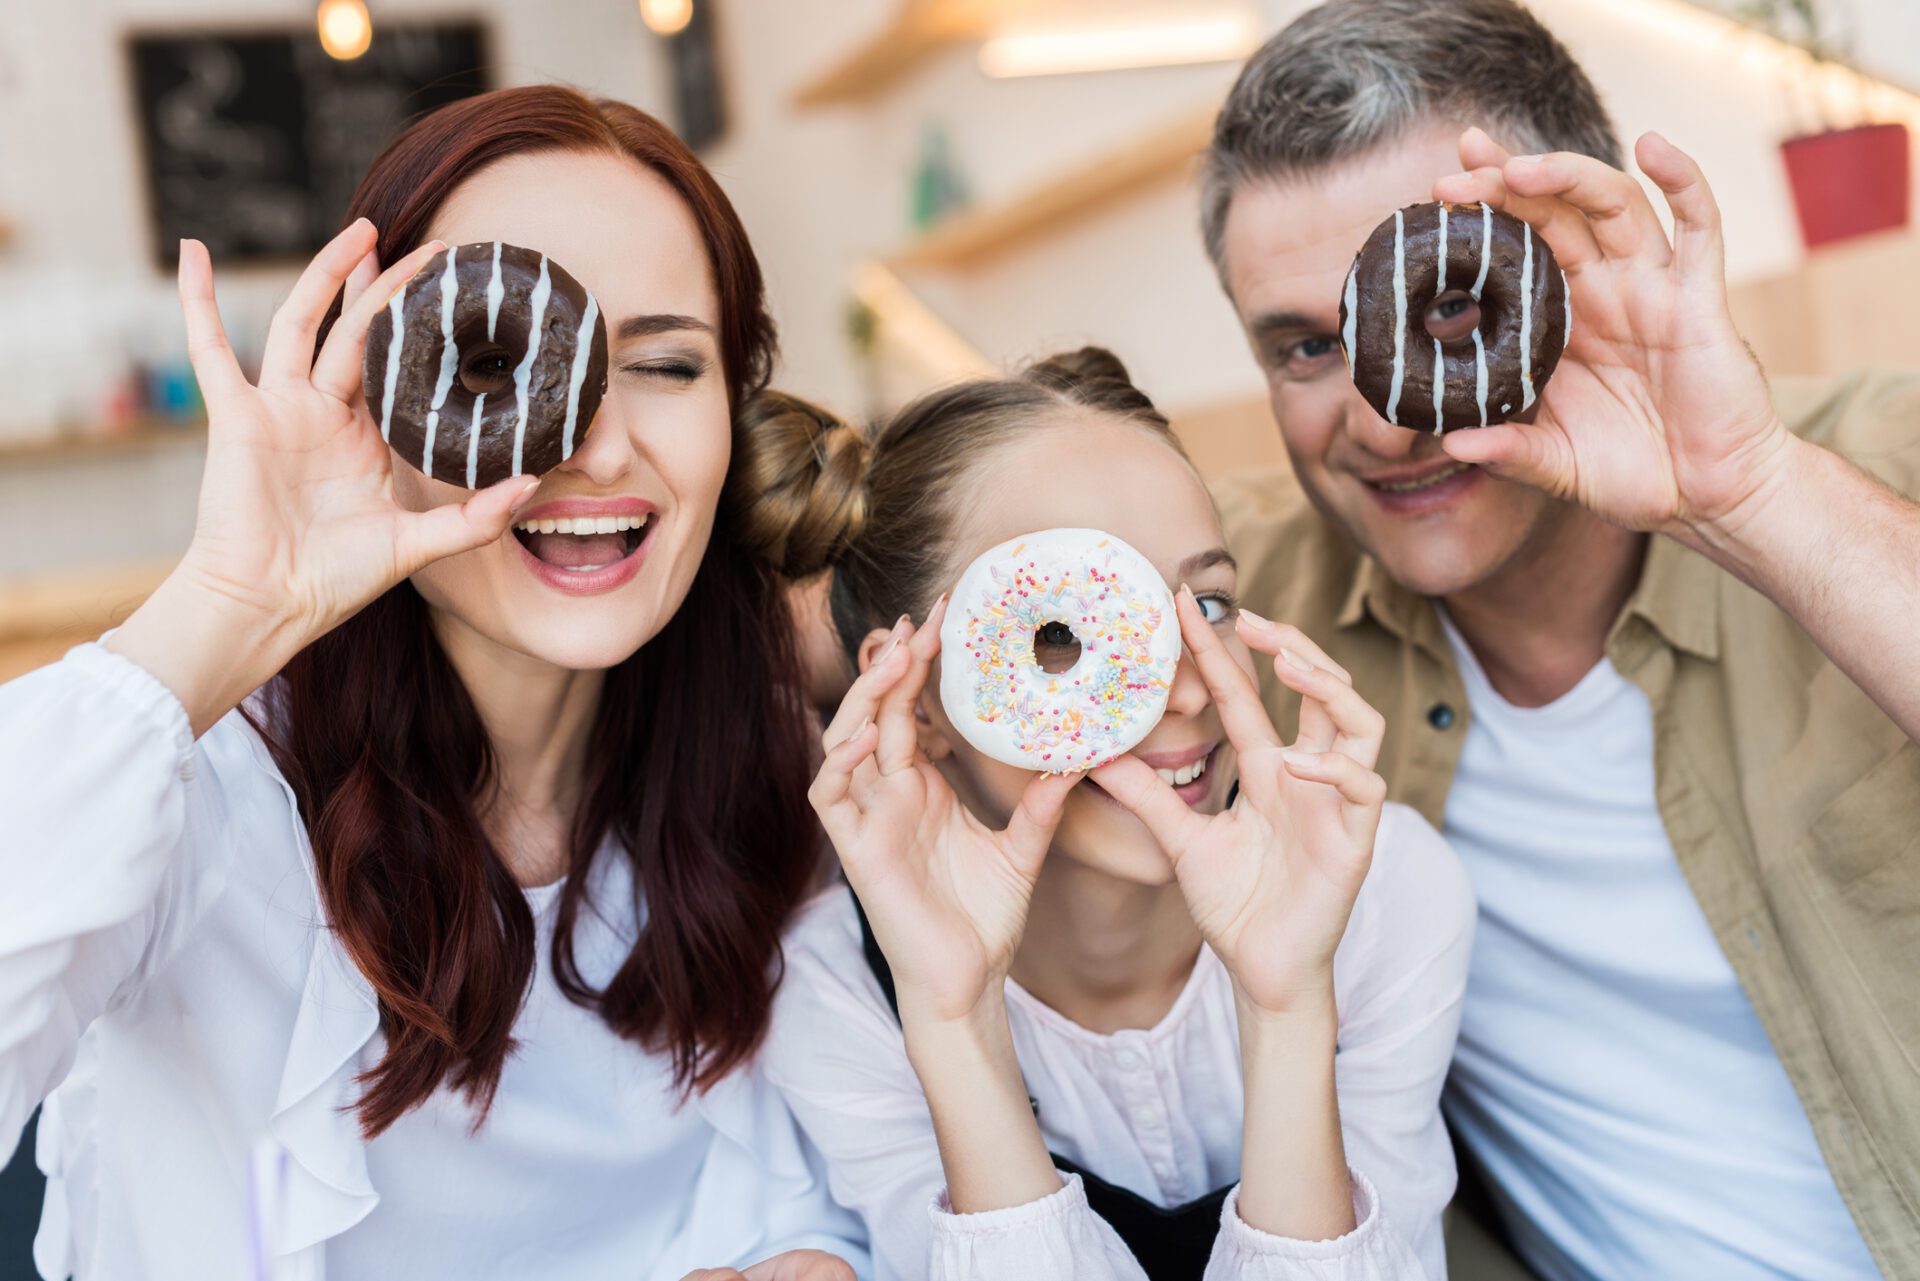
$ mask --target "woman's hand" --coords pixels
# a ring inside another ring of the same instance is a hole
[[[388,450],[360,395],[367,327],[396,290],[443,245],[430,242],[379,273],[374,226],[362,218],[339,234],[310,263],[271,322],[258,381],[248,382],[234,357],[216,305],[210,259],[204,246],[190,239],[181,244],[179,282],[191,360],[209,411],[209,443],[194,538],[179,568],[111,641],[111,646],[149,668],[179,694],[199,732],[280,668],[293,653],[426,564],[502,537],[515,507],[539,482],[514,477],[461,502],[414,513],[395,501]],[[333,299],[345,289],[343,312],[316,358],[317,331]]]
[[[920,749],[914,714],[938,649],[944,596],[918,630],[903,616],[877,659],[852,685],[822,739],[827,753],[810,795],[892,969],[904,1024],[965,1022],[983,1008],[997,1009],[1006,974],[1021,938],[1034,885],[1075,776],[1036,775],[1004,829],[997,832],[971,813]]]
[[[1188,649],[1215,702],[1239,761],[1239,794],[1232,806],[1212,817],[1193,810],[1144,763],[1128,755],[1093,772],[1095,781],[1140,818],[1168,854],[1197,927],[1234,979],[1240,998],[1257,1013],[1280,1015],[1330,1010],[1333,956],[1368,868],[1387,787],[1374,770],[1385,722],[1353,689],[1349,676],[1295,628],[1276,626],[1242,610],[1236,627],[1249,647],[1272,656],[1280,681],[1303,695],[1299,738],[1285,747],[1261,703],[1254,681],[1235,661],[1184,586],[1175,603]]]
[[[1728,540],[1784,487],[1797,444],[1778,419],[1762,369],[1734,327],[1728,307],[1720,213],[1698,164],[1656,133],[1642,136],[1635,150],[1640,167],[1662,190],[1675,221],[1672,243],[1636,179],[1593,158],[1571,153],[1515,158],[1475,128],[1463,136],[1459,152],[1469,171],[1436,184],[1436,199],[1486,202],[1526,221],[1549,243],[1570,284],[1574,310],[1571,340],[1531,424],[1511,423],[1445,437],[1447,453],[1585,506],[1617,525],[1675,535],[1704,546]]]

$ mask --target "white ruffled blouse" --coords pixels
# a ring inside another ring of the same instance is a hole
[[[465,1103],[442,1092],[369,1145],[356,1127],[357,1075],[377,1062],[383,1045],[374,993],[326,926],[294,797],[254,732],[234,713],[195,742],[179,701],[144,669],[94,644],[0,689],[0,1152],[10,1150],[34,1105],[45,1099],[36,1157],[50,1179],[35,1255],[43,1276],[181,1281],[244,1277],[296,1281],[387,1276],[679,1278],[696,1267],[739,1266],[789,1248],[827,1249],[868,1271],[859,1224],[830,1200],[815,1154],[758,1071],[741,1072],[682,1106],[660,1059],[621,1039],[555,989],[545,961],[554,894],[529,893],[541,930],[540,964],[488,1124],[472,1135]],[[584,971],[599,980],[620,963],[637,927],[624,859],[602,858],[577,942]]]
[[[1458,1030],[1475,917],[1472,889],[1458,856],[1416,811],[1389,804],[1379,830],[1374,858],[1334,960],[1337,1013],[1336,1083],[1357,1227],[1336,1241],[1299,1241],[1263,1233],[1238,1218],[1237,1187],[1225,1205],[1204,1281],[1445,1281],[1441,1213],[1455,1189],[1455,1166],[1438,1103]],[[786,972],[763,1065],[826,1160],[836,1199],[858,1211],[870,1229],[876,1281],[1143,1281],[1143,1272],[1119,1237],[1091,1210],[1077,1174],[1056,1193],[1024,1206],[962,1216],[949,1210],[932,1120],[893,1013],[866,963],[853,903],[844,886],[828,890],[800,913],[785,942]],[[1017,1056],[1049,1150],[1164,1208],[1185,1204],[1239,1179],[1244,1098],[1232,977],[1204,946],[1184,990],[1156,1027],[1101,1034],[1075,1024],[1009,980],[1007,1012]]]

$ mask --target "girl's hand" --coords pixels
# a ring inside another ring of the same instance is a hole
[[[851,1266],[837,1256],[817,1250],[797,1250],[786,1252],[748,1267],[744,1272],[733,1268],[698,1269],[688,1274],[682,1281],[855,1281],[856,1275]]]
[[[827,753],[810,795],[893,971],[903,1021],[962,1022],[996,1003],[1022,934],[1034,884],[1049,847],[1067,793],[1079,776],[1036,775],[1004,829],[997,832],[971,814],[920,748],[914,713],[938,649],[944,596],[918,630],[903,616],[876,661],[853,683],[822,740]]]
[[[1258,1013],[1280,1015],[1329,1007],[1333,959],[1369,864],[1387,786],[1374,771],[1385,722],[1353,689],[1349,677],[1300,633],[1241,611],[1237,631],[1251,648],[1272,656],[1280,681],[1303,695],[1299,738],[1284,747],[1248,674],[1235,662],[1184,586],[1176,603],[1187,647],[1219,710],[1223,727],[1239,758],[1239,796],[1230,808],[1212,817],[1193,810],[1144,763],[1128,755],[1093,772],[1094,780],[1141,819],[1168,854],[1196,925],[1235,980],[1240,997]]]
[[[235,359],[216,306],[210,258],[199,241],[182,241],[178,277],[191,360],[209,412],[209,443],[193,540],[180,566],[109,643],[174,688],[199,732],[275,672],[297,651],[424,565],[502,537],[515,508],[539,482],[534,477],[511,478],[460,503],[414,513],[395,501],[388,449],[360,394],[367,327],[392,294],[443,245],[432,241],[379,273],[374,227],[362,218],[335,237],[310,263],[271,322],[258,381],[249,384]],[[343,311],[316,358],[315,339],[328,307],[344,288]]]

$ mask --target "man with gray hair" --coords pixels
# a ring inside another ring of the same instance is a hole
[[[1675,215],[1671,240],[1623,160],[1595,90],[1564,47],[1512,0],[1332,0],[1286,27],[1247,63],[1220,116],[1206,164],[1202,222],[1207,247],[1263,372],[1291,467],[1229,479],[1217,491],[1247,603],[1301,645],[1317,639],[1389,722],[1380,771],[1458,847],[1473,877],[1482,913],[1446,1110],[1514,1250],[1545,1278],[1920,1278],[1920,745],[1920,399],[1920,378],[1882,375],[1771,389],[1728,316],[1718,209],[1697,165],[1657,134],[1640,139],[1634,157]],[[1551,245],[1571,284],[1574,335],[1542,401],[1515,423],[1434,437],[1388,424],[1354,388],[1337,341],[1342,286],[1357,247],[1392,209],[1432,199],[1487,202],[1526,220]],[[1274,680],[1265,689],[1276,718],[1294,715],[1298,700]]]

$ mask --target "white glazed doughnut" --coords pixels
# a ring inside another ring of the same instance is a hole
[[[1163,714],[1181,653],[1179,625],[1171,593],[1154,565],[1121,539],[1095,529],[1051,529],[998,544],[970,564],[953,591],[941,635],[941,699],[948,718],[971,745],[994,759],[1028,770],[1059,773],[1090,769],[1122,755],[1143,739]],[[1041,628],[1053,622],[1067,625],[1081,645],[1079,660],[1067,671],[1049,674],[1034,660],[1034,638]]]

